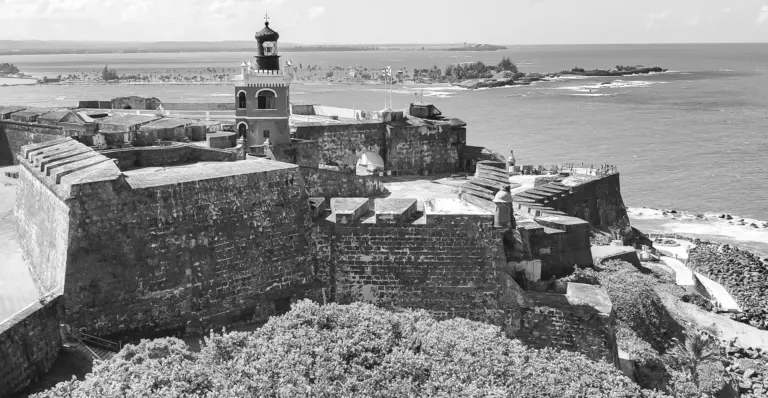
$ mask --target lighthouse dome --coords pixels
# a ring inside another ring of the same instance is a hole
[[[277,41],[279,38],[279,34],[275,31],[269,28],[269,22],[265,22],[265,26],[262,30],[258,31],[255,35],[255,39],[259,42],[273,41]]]

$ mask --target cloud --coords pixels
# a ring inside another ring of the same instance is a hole
[[[2,0],[0,3],[0,19],[12,19],[32,17],[37,16],[39,13],[40,4],[38,2],[27,0]]]
[[[325,10],[325,7],[321,6],[312,6],[308,11],[308,16],[313,19],[319,17],[324,14]]]
[[[89,6],[95,5],[98,3],[93,0],[48,0],[48,5],[46,9],[46,13],[50,15],[59,12],[71,12],[80,11],[84,9]]]
[[[122,21],[130,21],[137,20],[142,18],[148,14],[150,10],[150,3],[145,1],[141,1],[137,2],[134,2],[124,9],[121,15]]]
[[[649,21],[646,26],[646,29],[651,29],[649,28],[653,27],[657,20],[658,21],[663,20],[669,17],[670,13],[671,14],[669,10],[665,10],[660,13],[656,14],[657,13],[651,13],[649,17]]]
[[[729,7],[727,8],[726,8],[722,11],[725,13],[731,12],[732,10],[733,9]]]
[[[760,10],[760,12],[755,22],[757,24],[762,24],[768,21],[768,5],[763,5]]]
[[[700,17],[698,15],[694,15],[686,20],[686,24],[692,27],[694,27],[698,25],[700,21]]]

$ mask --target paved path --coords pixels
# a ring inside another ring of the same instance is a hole
[[[720,305],[722,309],[731,312],[741,312],[741,310],[737,303],[724,287],[718,283],[697,272],[696,275],[701,282]]]
[[[683,286],[694,286],[695,282],[692,271],[681,261],[672,257],[662,256],[661,259],[664,263],[674,270],[676,277],[676,284]]]
[[[690,286],[695,285],[694,274],[683,262],[687,260],[689,250],[695,248],[694,244],[690,241],[674,239],[680,246],[658,246],[657,249],[677,256],[677,258],[662,256],[662,261],[673,269],[676,275],[676,284],[684,286]],[[740,308],[735,300],[722,285],[714,281],[699,273],[694,273],[710,294],[719,304],[723,310],[734,312],[741,312]]]

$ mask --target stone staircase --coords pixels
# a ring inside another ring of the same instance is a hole
[[[122,347],[120,343],[104,339],[80,332],[75,334],[73,338],[69,342],[65,344],[65,348],[78,352],[93,360],[108,360],[112,358],[120,351]]]
[[[511,186],[508,173],[504,162],[488,161],[481,161],[476,164],[476,170],[475,177],[463,184],[460,189],[460,197],[464,200],[484,209],[490,211],[495,211],[495,207],[493,200],[496,194],[503,186]]]
[[[545,215],[566,215],[566,214],[547,205],[554,200],[562,198],[571,194],[571,188],[559,182],[550,182],[550,183],[513,195],[513,206],[516,214],[528,214],[534,217]]]

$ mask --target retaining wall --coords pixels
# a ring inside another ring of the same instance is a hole
[[[61,346],[61,340],[59,330],[59,322],[63,315],[63,296],[55,296],[51,298],[45,298],[32,304],[0,324],[0,396],[6,397],[25,388],[49,371],[58,357]]]
[[[604,288],[589,285],[568,283],[567,294],[527,292],[532,305],[523,308],[520,329],[516,336],[529,346],[541,349],[546,347],[580,352],[594,360],[603,360],[619,367],[618,349],[615,334],[615,318],[610,300]]]

